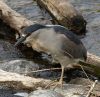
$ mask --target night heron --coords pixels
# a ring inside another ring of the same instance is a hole
[[[23,43],[37,51],[40,52],[46,53],[51,55],[54,60],[58,61],[61,65],[62,71],[61,76],[59,82],[62,86],[63,79],[64,69],[65,67],[69,67],[71,64],[79,62],[81,59],[81,61],[85,61],[87,57],[87,52],[83,44],[82,43],[75,34],[70,31],[66,28],[62,26],[58,25],[46,25],[34,24],[30,26],[23,30],[22,35],[15,44],[15,46],[16,46],[23,42]]]

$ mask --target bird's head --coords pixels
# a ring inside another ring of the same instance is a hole
[[[14,46],[16,47],[17,46],[21,44],[21,43],[26,44],[29,48],[31,46],[30,43],[30,36],[28,35],[23,35],[19,38],[18,39]]]
[[[34,34],[31,33],[36,33],[34,32],[40,29],[45,28],[45,26],[40,24],[36,24],[38,23],[31,25],[27,27],[24,27],[22,30],[22,31],[21,35],[18,35],[17,39],[18,37],[17,41],[18,40],[15,44],[15,46],[17,46],[21,43],[23,43],[27,45],[28,47],[32,46],[29,44],[32,43],[34,41],[35,42]],[[39,35],[37,34],[37,32],[35,36]]]

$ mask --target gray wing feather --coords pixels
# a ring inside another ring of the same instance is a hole
[[[60,36],[62,37],[60,37],[62,42],[61,47],[61,52],[63,52],[63,54],[71,58],[76,58],[77,59],[78,58],[86,60],[87,56],[87,52],[83,44],[82,43],[81,41],[80,44],[77,44],[69,39],[69,38],[63,35]],[[80,41],[80,40],[79,39],[79,41]]]

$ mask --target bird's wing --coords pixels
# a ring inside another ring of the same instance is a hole
[[[80,42],[78,44],[75,42],[71,40],[69,39],[71,38],[69,38],[63,34],[60,34],[59,37],[60,38],[62,43],[61,44],[60,43],[61,47],[60,49],[62,53],[63,51],[63,54],[71,58],[77,58],[75,59],[79,58],[82,59],[86,59],[87,54],[86,56],[86,50],[84,46],[80,40],[79,39]]]

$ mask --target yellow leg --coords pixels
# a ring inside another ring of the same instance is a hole
[[[59,82],[59,83],[61,86],[62,88],[63,84],[63,80],[64,70],[64,66],[61,66],[62,70],[61,75]]]
[[[54,89],[59,85],[60,85],[62,89],[63,87],[63,80],[64,70],[64,66],[61,66],[62,70],[61,75],[59,82],[57,82],[55,86],[52,88]]]

